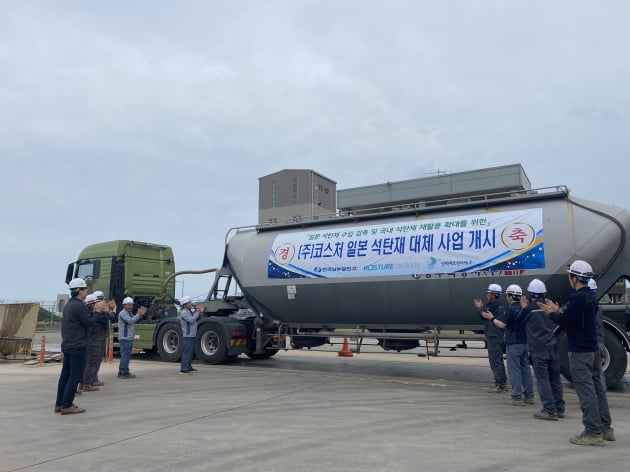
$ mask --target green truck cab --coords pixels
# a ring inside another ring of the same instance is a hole
[[[143,305],[149,308],[143,320],[136,324],[134,344],[134,348],[149,350],[154,348],[154,339],[155,329],[160,320],[177,315],[175,304],[175,278],[171,278],[163,291],[163,281],[176,272],[172,250],[169,246],[128,240],[116,240],[87,246],[80,253],[77,260],[69,264],[66,273],[66,284],[74,277],[83,278],[88,285],[90,293],[99,290],[103,292],[106,298],[115,300],[118,313],[122,308],[122,300],[128,296],[134,298],[135,306]],[[156,299],[160,300],[159,304],[153,303]]]

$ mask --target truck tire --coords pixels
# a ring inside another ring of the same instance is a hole
[[[216,323],[212,322],[208,322],[200,326],[195,339],[195,351],[198,359],[206,363],[213,364],[220,364],[225,362],[228,357],[228,349],[226,336],[223,327]]]
[[[604,345],[605,343],[604,357],[602,361],[607,388],[612,388],[622,381],[624,375],[627,367],[627,355],[625,350],[619,339],[611,332],[604,327]],[[558,341],[560,353],[561,374],[570,382],[572,381],[568,355],[568,342],[566,332],[562,332],[558,337]]]
[[[277,349],[268,349],[264,352],[260,354],[257,354],[253,352],[249,353],[245,353],[248,357],[255,360],[266,359],[272,357],[277,354],[279,350]]]
[[[181,330],[180,326],[173,324],[167,324],[161,327],[157,337],[157,348],[161,361],[174,362],[180,361],[182,353]]]
[[[624,347],[621,342],[610,330],[604,329],[604,340],[605,344],[604,355],[602,360],[606,382],[608,388],[614,387],[621,382],[625,374],[627,366],[627,354]]]

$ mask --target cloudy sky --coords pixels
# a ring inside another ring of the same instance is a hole
[[[628,208],[630,112],[630,3],[625,0],[598,2],[576,0],[542,1],[463,0],[443,1],[296,0],[238,1],[5,1],[0,18],[0,300],[52,299],[65,292],[65,268],[87,244],[116,239],[130,239],[172,245],[179,270],[217,267],[222,261],[224,236],[229,228],[257,222],[258,177],[287,168],[311,168],[336,181],[340,189],[485,167],[521,163],[534,187],[567,185],[576,196]],[[205,293],[211,277],[185,278],[185,294],[194,297]]]

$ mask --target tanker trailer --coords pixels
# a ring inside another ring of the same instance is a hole
[[[528,285],[533,278],[540,278],[548,287],[548,297],[562,304],[568,300],[571,290],[567,280],[567,266],[577,258],[587,260],[594,268],[600,296],[620,278],[628,279],[630,271],[628,236],[630,213],[626,210],[572,197],[565,186],[509,193],[477,195],[455,201],[433,201],[430,206],[406,208],[384,208],[353,215],[329,215],[312,221],[281,225],[234,228],[228,232],[223,267],[219,270],[207,301],[207,314],[229,314],[246,307],[253,313],[254,322],[247,321],[248,346],[242,351],[251,357],[268,357],[284,346],[281,341],[289,334],[293,347],[324,345],[338,329],[348,330],[360,341],[371,338],[384,348],[398,351],[417,347],[423,339],[483,339],[481,322],[471,300],[483,294],[489,283]],[[627,312],[623,306],[617,317],[605,316],[606,355],[603,361],[608,385],[614,385],[622,379],[627,365],[628,336]],[[244,295],[240,301],[220,296],[234,279]],[[558,330],[563,354],[563,375],[570,380],[565,341]],[[228,331],[221,334],[227,344],[232,342]],[[461,335],[465,331],[480,334]]]

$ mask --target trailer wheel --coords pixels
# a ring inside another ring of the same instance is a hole
[[[604,328],[604,341],[605,347],[602,360],[602,366],[606,382],[607,388],[611,388],[617,385],[623,379],[627,366],[627,356],[624,348],[619,339],[609,330]],[[561,373],[570,383],[572,380],[568,355],[568,342],[566,332],[562,332],[558,337],[558,341],[560,352]]]
[[[602,361],[607,387],[610,388],[615,386],[622,381],[624,375],[627,367],[627,354],[621,342],[611,331],[604,329],[604,337],[605,347]]]
[[[277,349],[268,349],[263,352],[264,353],[257,354],[253,352],[249,353],[246,353],[246,357],[247,356],[252,359],[256,360],[265,359],[272,357],[277,354],[279,350]]]
[[[225,362],[228,357],[228,353],[226,336],[222,327],[216,323],[211,322],[203,324],[199,329],[195,341],[195,351],[198,359],[206,363],[213,364],[220,364]]]
[[[181,332],[181,328],[175,324],[167,324],[160,329],[157,338],[157,348],[161,361],[176,362],[180,360],[182,353]]]

